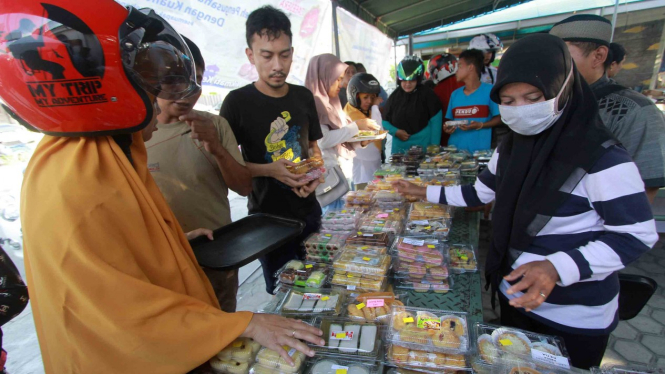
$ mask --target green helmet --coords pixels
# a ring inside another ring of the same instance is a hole
[[[416,80],[421,81],[424,74],[425,68],[423,62],[419,57],[415,56],[407,56],[398,64],[397,71],[398,79],[407,81]]]

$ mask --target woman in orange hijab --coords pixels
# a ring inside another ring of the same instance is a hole
[[[298,338],[321,345],[321,331],[303,323],[277,316],[243,312],[228,314],[221,311],[211,286],[198,265],[187,240],[148,171],[145,147],[139,130],[156,120],[155,96],[176,100],[200,89],[195,80],[192,56],[178,33],[152,11],[128,10],[111,0],[99,0],[94,7],[81,7],[76,0],[57,0],[44,4],[34,1],[19,2],[0,0],[0,26],[11,54],[0,60],[0,97],[19,119],[48,134],[39,144],[25,172],[21,201],[27,281],[46,373],[186,373],[198,367],[238,337],[250,337],[265,346],[281,352],[286,362],[292,362],[283,346],[291,346],[311,356],[314,352]],[[83,39],[90,51],[85,71],[80,71],[61,40]],[[57,51],[63,58],[55,60],[49,51]],[[64,79],[49,72],[63,71]],[[42,92],[46,98],[34,98]],[[35,45],[36,51],[25,51]]]

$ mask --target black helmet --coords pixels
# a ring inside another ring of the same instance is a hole
[[[348,84],[347,89],[347,95],[348,103],[352,106],[357,108],[361,105],[357,100],[357,95],[360,93],[376,94],[377,96],[380,92],[380,86],[378,81],[373,75],[366,73],[356,73],[351,79]]]
[[[418,56],[407,56],[398,64],[397,71],[398,79],[407,81],[416,80],[421,81],[425,70],[423,62]]]

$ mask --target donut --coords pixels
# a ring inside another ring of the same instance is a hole
[[[218,371],[234,374],[246,374],[249,369],[248,363],[244,362],[240,362],[232,360],[222,360],[216,357],[214,357],[209,361],[212,368]]]
[[[347,306],[348,316],[354,319],[360,319],[365,320],[364,312],[362,310],[358,310],[358,309],[355,304],[351,304]]]
[[[461,344],[460,337],[448,330],[442,329],[439,333],[432,337],[432,341],[435,346],[439,348],[459,349]]]
[[[403,329],[408,325],[413,325],[415,322],[415,318],[413,314],[409,313],[410,312],[401,311],[394,315],[393,320],[393,328],[398,331]],[[410,318],[414,321],[412,322],[405,322],[404,319],[408,319],[406,318]]]

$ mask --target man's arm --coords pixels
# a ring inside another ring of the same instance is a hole
[[[464,130],[471,130],[476,129],[476,130],[484,128],[490,128],[495,127],[501,124],[501,119],[500,115],[496,115],[492,119],[488,121],[483,123],[483,122],[473,121],[468,125],[464,126],[464,125],[460,127]]]

